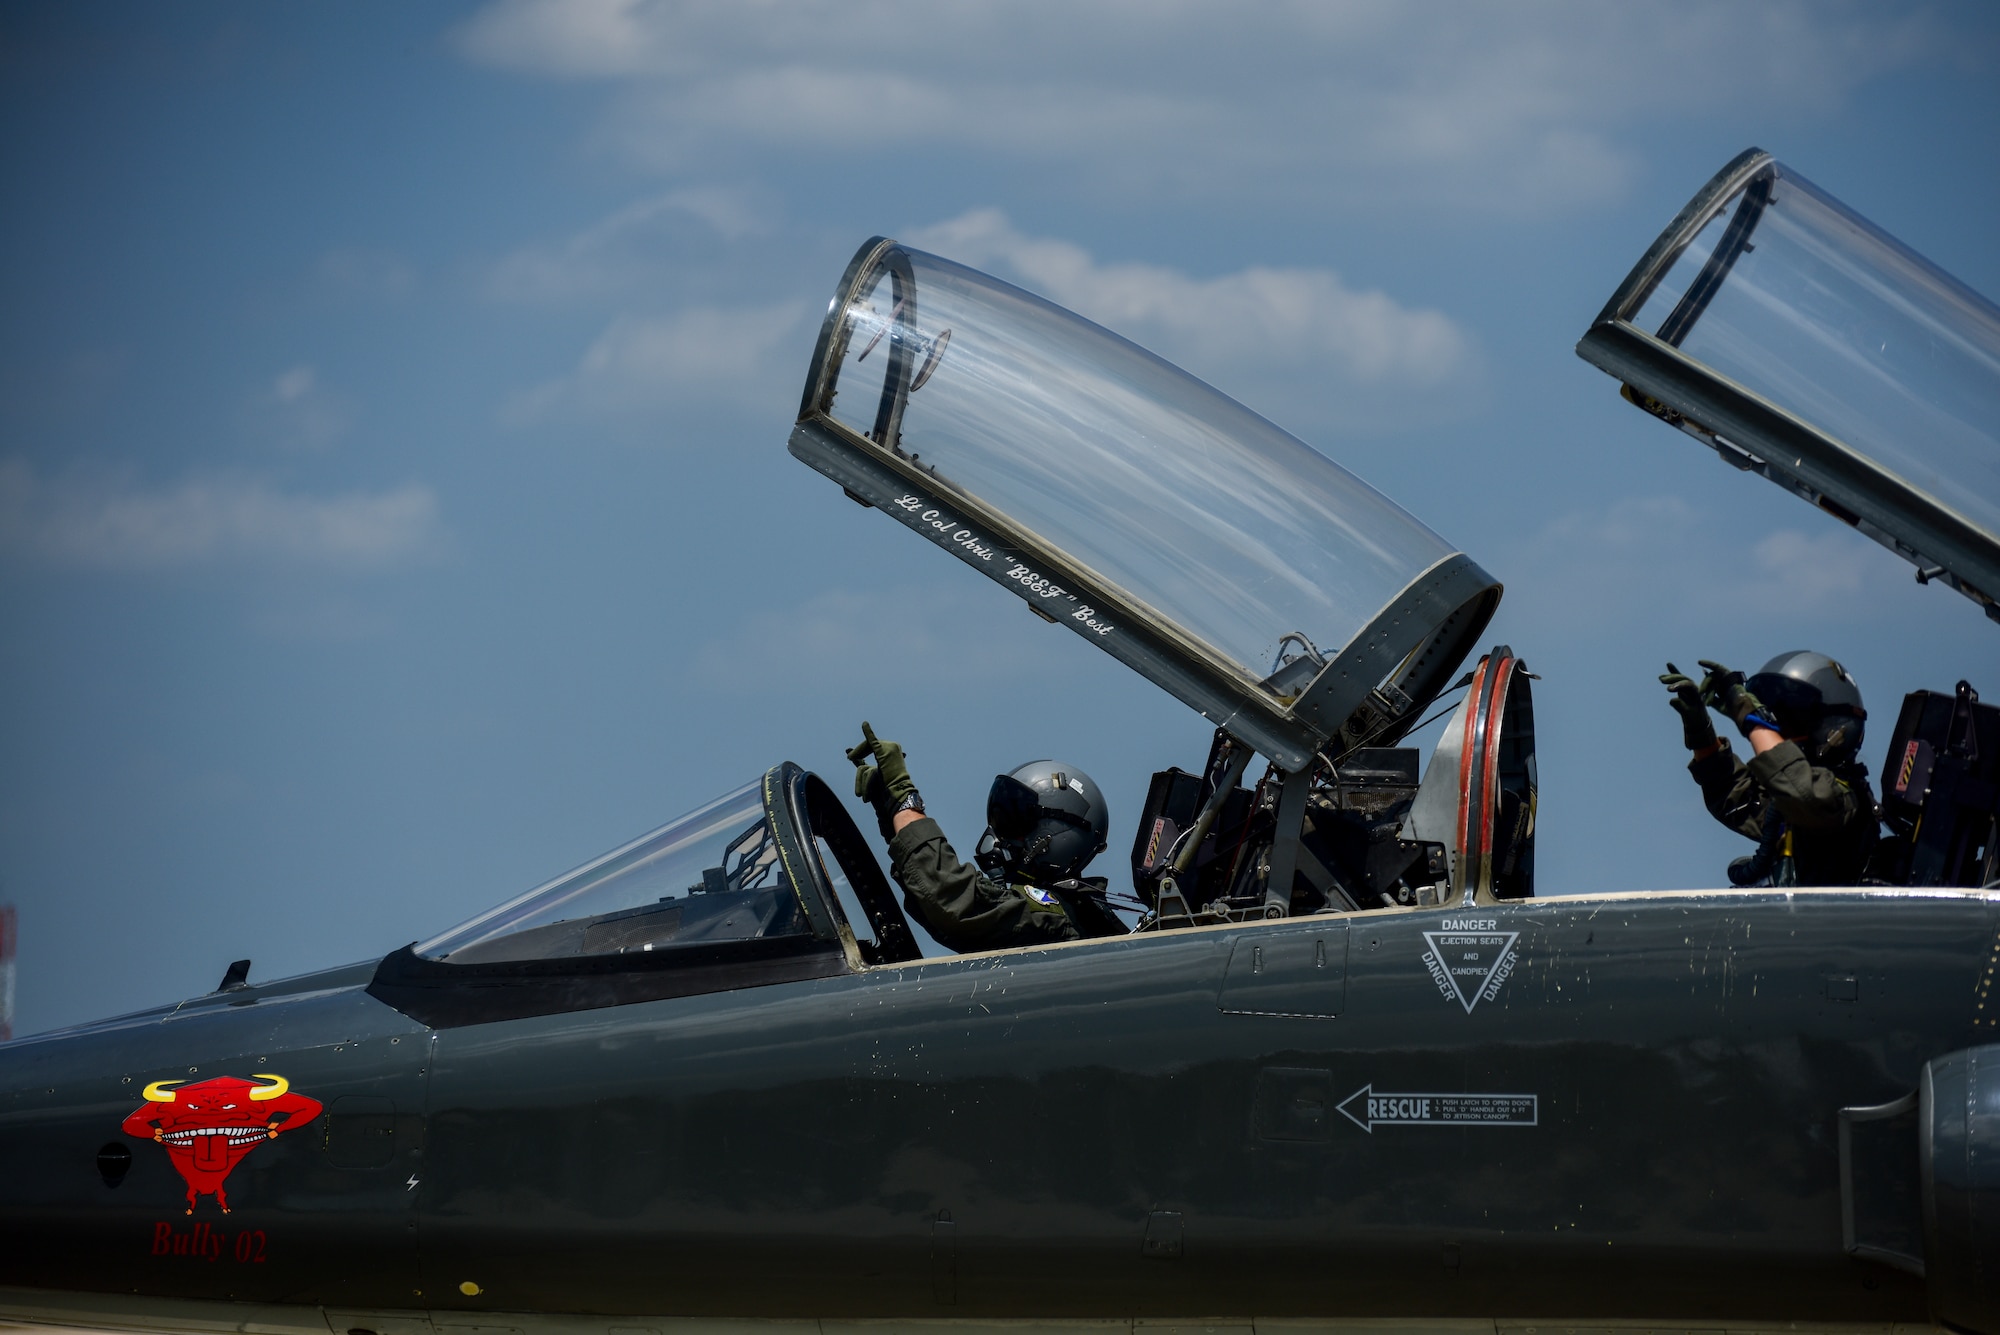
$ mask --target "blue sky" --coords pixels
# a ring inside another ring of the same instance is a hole
[[[1654,677],[1665,658],[1744,663],[1808,644],[1849,662],[1876,712],[1875,756],[1901,693],[1966,677],[1996,695],[1996,627],[1889,556],[1634,411],[1571,350],[1588,319],[1684,199],[1737,150],[1758,143],[1989,296],[2000,293],[2000,15],[1989,6],[1813,4],[677,4],[503,0],[502,4],[11,4],[0,12],[0,892],[21,910],[20,1032],[203,992],[241,955],[259,978],[378,955],[474,913],[789,758],[844,780],[840,751],[864,717],[900,741],[945,827],[969,848],[991,774],[1048,753],[1088,768],[1111,796],[1118,863],[1151,770],[1199,763],[1207,733],[1193,714],[789,459],[783,444],[821,308],[853,247],[874,232],[914,238],[1096,317],[1234,394],[1395,497],[1509,585],[1495,628],[1540,674],[1543,893],[1714,884],[1740,845],[1703,815]]]

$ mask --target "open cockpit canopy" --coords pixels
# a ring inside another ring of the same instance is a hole
[[[1223,394],[1117,335],[1016,287],[947,260],[878,237],[861,248],[839,284],[817,342],[791,452],[1024,599],[1037,614],[1081,634],[1292,771],[1333,740],[1392,742],[1449,679],[1490,617],[1500,588],[1479,566],[1360,479]]]
[[[1713,447],[1725,460],[1775,481],[1915,563],[1921,579],[1940,578],[2000,617],[2000,309],[1760,150],[1751,149],[1720,171],[1662,234],[1623,283],[1578,345],[1579,355],[1625,383],[1628,398]]]

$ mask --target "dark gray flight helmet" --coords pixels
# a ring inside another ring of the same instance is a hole
[[[988,800],[989,829],[1011,872],[1033,881],[1049,883],[1076,877],[1105,846],[1109,827],[1108,805],[1096,783],[1078,767],[1053,760],[1036,760],[1023,765],[1006,775],[996,776]]]
[[[1823,764],[1837,764],[1851,759],[1861,750],[1866,714],[1859,686],[1840,663],[1815,651],[1792,651],[1773,658],[1747,680],[1748,689],[1770,709],[1785,736],[1803,736],[1809,757]]]

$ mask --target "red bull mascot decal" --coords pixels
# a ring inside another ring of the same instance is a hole
[[[321,1101],[290,1091],[288,1080],[278,1075],[262,1075],[249,1079],[223,1075],[196,1083],[157,1081],[145,1086],[146,1103],[126,1117],[121,1128],[128,1135],[160,1142],[187,1185],[188,1214],[193,1214],[200,1195],[212,1194],[224,1214],[230,1211],[223,1184],[236,1165],[261,1143],[309,1123],[323,1111]]]

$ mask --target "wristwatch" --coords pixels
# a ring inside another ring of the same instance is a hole
[[[908,811],[921,815],[925,814],[925,806],[920,793],[913,789],[908,795],[895,805],[889,814],[892,817],[903,812]]]

